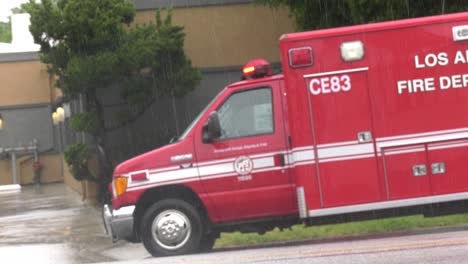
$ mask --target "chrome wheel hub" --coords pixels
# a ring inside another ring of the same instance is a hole
[[[152,234],[153,238],[158,245],[166,249],[171,250],[176,250],[180,248],[186,244],[190,237],[191,233],[191,227],[190,222],[187,216],[183,213],[179,211],[175,210],[166,210],[157,215],[152,224]]]

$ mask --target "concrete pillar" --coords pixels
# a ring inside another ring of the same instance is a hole
[[[17,177],[16,159],[16,153],[14,152],[11,153],[12,161],[12,170],[13,180],[13,184],[18,184]]]

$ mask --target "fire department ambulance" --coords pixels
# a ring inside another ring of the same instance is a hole
[[[398,213],[427,213],[444,205],[468,199],[468,107],[468,12],[455,14],[282,35],[280,42],[283,74],[272,75],[270,66],[265,60],[253,60],[242,69],[246,80],[229,85],[207,107],[174,143],[128,160],[116,167],[112,185],[113,197],[112,206],[104,205],[104,219],[107,230],[114,239],[140,240],[153,256],[174,255],[209,250],[221,231],[264,232],[276,227],[285,228],[297,223],[316,224],[332,219],[354,219],[358,216],[383,216]]]

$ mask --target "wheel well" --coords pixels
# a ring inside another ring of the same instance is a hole
[[[158,201],[169,198],[176,199],[180,199],[192,205],[200,212],[200,216],[207,226],[211,228],[211,223],[205,207],[204,205],[196,193],[190,188],[186,186],[182,185],[167,185],[165,186],[161,186],[150,189],[144,192],[139,199],[136,205],[136,209],[134,215],[135,219],[134,224],[134,230],[139,238],[139,231],[142,218],[146,210],[153,204]]]

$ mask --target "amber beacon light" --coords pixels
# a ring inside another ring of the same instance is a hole
[[[248,80],[266,77],[272,75],[272,71],[271,66],[269,62],[263,59],[257,59],[255,60],[249,61],[243,68],[243,70],[242,70],[244,78]]]

